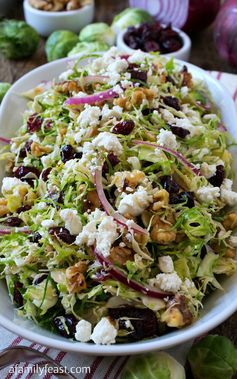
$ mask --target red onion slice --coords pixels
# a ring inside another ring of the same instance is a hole
[[[10,144],[11,143],[11,139],[3,138],[5,137],[0,137],[0,143],[6,144]]]
[[[157,148],[162,150],[173,155],[175,157],[185,166],[191,169],[193,173],[197,175],[201,175],[201,173],[199,169],[197,168],[190,162],[181,154],[169,148],[164,147],[152,142],[142,141],[138,140],[134,140],[133,143],[136,145],[143,145],[145,146]]]
[[[114,89],[109,89],[109,90],[97,93],[83,97],[72,97],[66,100],[64,104],[64,105],[68,105],[72,106],[74,105],[89,104],[93,104],[107,100],[117,97],[118,97],[118,93],[113,90]]]
[[[20,227],[22,228],[18,228],[0,229],[0,236],[8,235],[12,233],[23,233],[27,234],[31,233],[31,232],[28,227]]]
[[[104,209],[107,214],[108,215],[112,216],[117,223],[127,228],[128,228],[127,222],[129,221],[129,228],[130,228],[135,232],[142,234],[148,234],[147,230],[144,229],[132,221],[127,219],[119,213],[116,211],[114,209],[107,199],[104,192],[103,188],[102,179],[102,171],[98,168],[95,173],[95,184],[97,193],[100,201]]]
[[[226,132],[227,130],[225,126],[223,125],[225,124],[219,123],[218,122],[218,126],[217,129],[222,132]]]
[[[122,271],[115,267],[112,263],[96,250],[95,249],[95,254],[99,262],[106,267],[107,267],[109,272],[112,277],[127,286],[134,290],[143,294],[149,297],[156,298],[164,298],[168,296],[172,296],[172,294],[167,292],[156,290],[150,287],[151,286],[146,286],[136,281],[129,279],[128,278]]]

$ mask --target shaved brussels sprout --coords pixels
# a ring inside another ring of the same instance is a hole
[[[223,336],[214,335],[210,335],[202,339],[192,347],[188,355],[188,361],[191,367],[194,379],[209,379],[213,378],[218,379],[231,379],[233,375],[237,373],[237,350],[230,340]]]
[[[47,40],[45,48],[48,61],[51,61],[65,57],[66,57],[70,50],[77,44],[79,40],[77,35],[74,33],[70,31],[64,30],[58,30],[60,31],[55,31],[51,34]]]
[[[102,42],[79,42],[68,54],[69,57],[71,57],[82,53],[85,54],[93,52],[97,52],[106,51],[109,49],[109,46],[106,44]]]
[[[105,43],[110,46],[114,45],[115,39],[115,35],[114,31],[110,28],[110,26],[105,23],[94,23],[88,25],[82,29],[79,35],[79,38],[81,42],[100,42]]]
[[[5,82],[1,82],[0,85],[0,103],[2,102],[3,98],[11,86],[11,84]]]
[[[4,20],[0,22],[0,52],[8,58],[11,59],[19,59],[31,56],[36,50],[38,46],[40,38],[36,31],[30,26],[23,21],[11,20]]]
[[[123,11],[114,17],[111,27],[117,35],[121,30],[128,28],[126,27],[137,25],[146,22],[148,22],[153,20],[152,16],[147,12],[144,10],[137,8],[128,8]]]
[[[143,379],[147,378],[152,379],[185,379],[185,371],[178,361],[168,354],[164,352],[157,352],[144,355],[131,357],[122,372],[121,379]]]

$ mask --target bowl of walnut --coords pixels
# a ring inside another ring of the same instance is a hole
[[[26,22],[37,30],[40,35],[47,36],[56,30],[70,30],[77,33],[85,26],[93,21],[94,11],[94,0],[24,0],[24,13]]]

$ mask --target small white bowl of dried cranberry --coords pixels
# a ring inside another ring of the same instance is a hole
[[[138,49],[147,52],[160,52],[161,55],[168,57],[172,56],[177,59],[188,61],[190,56],[191,46],[191,41],[188,35],[182,31],[169,25],[161,25],[158,21],[153,23],[144,23],[136,26],[128,27],[127,29],[120,32],[117,37],[117,45],[120,50],[124,52],[131,53]]]

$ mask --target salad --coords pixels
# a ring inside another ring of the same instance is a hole
[[[187,68],[175,64],[172,59],[167,61],[155,54],[151,55],[138,51],[131,55],[123,55],[114,47],[101,56],[77,60],[55,81],[41,85],[25,94],[30,100],[17,136],[10,140],[0,139],[4,145],[0,158],[6,160],[6,175],[2,182],[0,204],[0,275],[6,282],[10,297],[20,316],[29,318],[43,327],[76,341],[109,344],[140,340],[164,334],[176,328],[183,328],[196,320],[208,294],[221,288],[220,277],[235,273],[237,237],[232,234],[237,226],[237,215],[234,210],[237,200],[237,193],[232,190],[233,176],[229,147],[233,142],[221,121],[220,113],[213,103],[204,83],[195,80]]]

